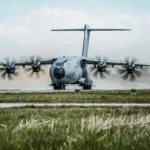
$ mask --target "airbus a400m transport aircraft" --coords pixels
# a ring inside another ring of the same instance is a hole
[[[44,73],[44,69],[40,66],[50,64],[51,66],[50,70],[49,72],[52,83],[51,84],[54,88],[55,89],[65,89],[65,86],[69,84],[77,84],[84,87],[82,88],[85,89],[91,89],[91,88],[93,84],[92,79],[92,75],[95,77],[105,78],[105,75],[109,75],[111,73],[108,69],[109,66],[113,67],[116,66],[123,66],[119,69],[117,69],[118,72],[124,80],[135,81],[136,77],[140,77],[142,73],[142,67],[145,66],[149,66],[150,64],[140,63],[139,64],[135,58],[131,59],[127,58],[123,61],[112,61],[108,60],[105,58],[101,59],[100,57],[94,58],[92,58],[88,57],[88,49],[90,33],[92,31],[130,31],[130,29],[95,29],[91,28],[86,24],[83,29],[56,29],[51,31],[83,31],[84,33],[83,48],[81,57],[67,57],[67,56],[52,58],[46,59],[42,59],[39,57],[36,58],[32,57],[28,60],[21,61],[19,62],[11,61],[7,58],[6,57],[5,62],[0,63],[1,68],[0,71],[2,72],[1,77],[5,80],[7,75],[9,80],[14,79],[13,76],[18,76],[18,74],[16,70],[18,66],[23,66],[26,70],[27,71],[31,71],[30,76],[31,76],[35,73],[38,78],[40,72]],[[30,66],[30,68],[25,68],[26,66]]]

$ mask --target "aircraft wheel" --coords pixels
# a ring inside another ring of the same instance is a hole
[[[83,89],[86,90],[91,90],[91,86],[83,85]]]
[[[54,86],[54,90],[65,90],[65,85],[63,84],[54,84],[53,88]]]

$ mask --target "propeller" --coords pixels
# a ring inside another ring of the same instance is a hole
[[[106,69],[109,67],[106,65],[106,63],[108,59],[107,59],[105,56],[102,60],[100,56],[96,56],[96,59],[99,60],[98,64],[96,65],[95,66],[92,70],[94,70],[94,71],[93,75],[96,79],[98,76],[103,79],[107,77],[106,76],[110,75],[111,71],[110,73],[110,70]]]
[[[131,58],[127,57],[125,59],[126,65],[122,67],[124,68],[119,68],[117,69],[118,73],[122,75],[123,76],[121,76],[123,80],[128,80],[129,78],[129,81],[135,81],[138,76],[139,78],[142,74],[141,68],[136,66],[135,63],[136,65],[137,59],[135,58],[129,59]]]
[[[12,77],[16,77],[20,74],[17,72],[16,73],[17,68],[15,66],[16,59],[15,61],[14,57],[11,61],[10,58],[7,57],[3,59],[5,60],[2,62],[3,66],[4,67],[0,68],[1,76],[2,79],[6,79],[7,76],[8,80],[13,80],[14,78]]]
[[[41,68],[41,62],[40,61],[41,57],[37,56],[30,56],[29,60],[27,60],[32,62],[32,67],[30,68],[25,68],[25,71],[28,72],[29,72],[29,77],[33,77],[35,75],[37,79],[40,78],[40,71],[43,75],[45,73],[45,69]]]

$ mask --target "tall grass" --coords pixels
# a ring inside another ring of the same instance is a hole
[[[150,103],[150,91],[148,90],[140,90],[138,91],[136,96],[131,95],[131,91],[97,91],[79,92],[81,93],[75,92],[71,92],[73,93],[67,92],[63,93],[59,92],[55,93],[19,93],[21,94],[12,93],[0,94],[0,102],[91,102],[95,103],[100,102],[129,102],[127,103],[133,102],[146,103]]]
[[[140,149],[148,150],[150,146],[150,108],[125,108],[121,107],[119,108],[101,108],[93,109],[95,108],[85,109],[80,108],[68,109],[59,109],[61,108],[53,109],[39,108],[31,109],[27,108],[21,109],[17,108],[5,109],[0,109],[0,123],[5,125],[8,127],[0,127],[0,149],[9,149],[13,150],[22,149],[33,149],[68,150],[95,150],[102,149],[121,150],[131,149],[142,150]]]

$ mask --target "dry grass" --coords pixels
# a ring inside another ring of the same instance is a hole
[[[55,150],[59,149],[66,150],[66,149],[71,150],[84,150],[82,149],[90,150],[105,149],[118,150],[123,149],[127,150],[131,149],[142,150],[140,149],[148,150],[150,146],[150,108],[125,108],[101,108],[93,109],[95,108],[81,109],[64,109],[56,108],[58,109],[34,108],[35,109],[27,108],[21,109],[17,108],[5,109],[0,109],[0,123],[6,124],[7,128],[0,128],[0,138],[1,140],[0,149],[9,149],[13,150],[22,149],[48,149]]]

